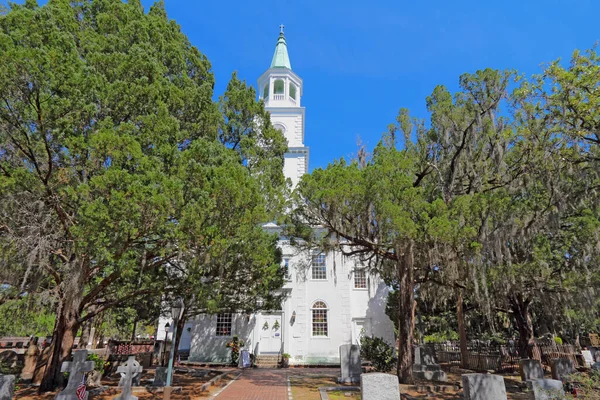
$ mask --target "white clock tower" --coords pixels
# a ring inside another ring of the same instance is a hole
[[[270,113],[272,125],[283,133],[288,142],[288,151],[285,155],[284,172],[285,177],[291,179],[293,187],[297,185],[302,175],[308,172],[309,148],[304,145],[305,108],[301,107],[302,85],[302,79],[292,71],[282,24],[271,64],[269,69],[263,73],[258,80],[259,98],[264,100],[266,109]]]

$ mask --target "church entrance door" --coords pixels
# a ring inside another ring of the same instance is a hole
[[[260,339],[259,352],[262,354],[277,354],[280,352],[281,348],[283,330],[281,313],[261,314],[261,322],[258,327],[260,331]]]

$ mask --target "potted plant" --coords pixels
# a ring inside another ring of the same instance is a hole
[[[244,346],[244,342],[243,341],[239,339],[237,335],[234,335],[231,340],[225,346],[231,349],[231,364],[232,366],[236,366],[238,365],[240,349]]]
[[[289,367],[289,363],[290,355],[291,354],[285,353],[282,354],[281,364],[281,368],[287,368]]]

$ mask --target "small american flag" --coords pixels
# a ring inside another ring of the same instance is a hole
[[[86,386],[85,382],[86,380],[86,376],[87,375],[83,374],[82,380],[76,390],[76,395],[78,400],[85,400],[86,390]]]

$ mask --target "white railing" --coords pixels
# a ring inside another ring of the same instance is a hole
[[[274,100],[283,100],[285,99],[285,95],[283,94],[274,94],[273,97]]]

